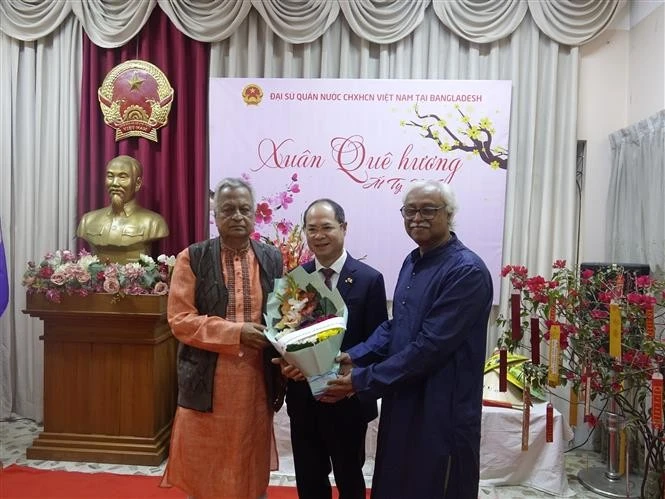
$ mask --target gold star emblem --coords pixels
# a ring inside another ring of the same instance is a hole
[[[144,81],[144,80],[138,77],[136,72],[132,74],[132,78],[128,81],[130,85],[130,91],[137,90],[139,90],[141,85]]]

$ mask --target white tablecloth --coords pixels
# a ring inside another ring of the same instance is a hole
[[[559,411],[554,409],[553,443],[546,443],[546,403],[540,403],[531,407],[529,447],[528,451],[521,452],[522,412],[518,410],[492,407],[483,407],[481,442],[481,456],[480,469],[481,485],[523,485],[555,495],[568,497],[574,495],[568,484],[563,453],[568,443],[574,436],[571,429]]]
[[[538,404],[531,408],[530,438],[529,451],[521,452],[521,411],[501,408],[483,407],[481,439],[481,460],[480,467],[481,485],[489,486],[506,485],[525,485],[552,494],[562,496],[570,496],[575,494],[568,486],[563,453],[574,434],[560,413],[554,408],[554,443],[545,443],[546,422],[545,418],[546,404]],[[294,475],[294,470],[290,440],[289,419],[284,406],[275,416],[275,431],[279,455],[279,473],[285,475]],[[366,462],[363,473],[368,477],[372,476],[375,456],[378,422],[378,418],[371,422],[368,428],[366,443]]]

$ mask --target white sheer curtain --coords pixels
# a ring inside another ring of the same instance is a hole
[[[609,138],[612,152],[612,161],[608,202],[609,210],[607,222],[607,245],[611,261],[621,263],[648,263],[652,271],[661,278],[665,277],[665,109],[660,112],[628,127],[612,133]]]
[[[78,148],[82,41],[80,24],[74,17],[70,17],[47,36],[31,42],[22,42],[0,33],[0,112],[10,127],[3,126],[0,149],[0,204],[10,284],[10,305],[0,319],[0,363],[2,367],[0,389],[0,417],[7,417],[11,411],[33,418],[42,416],[43,346],[38,336],[42,333],[41,321],[29,318],[20,311],[25,308],[25,294],[20,284],[26,261],[43,256],[46,252],[61,248],[73,248],[76,217],[76,171]]]
[[[81,59],[81,29],[99,46],[110,48],[123,45],[141,30],[154,8],[161,8],[179,29],[196,40],[212,42],[211,76],[473,79],[512,79],[513,95],[503,261],[528,265],[534,272],[547,273],[554,258],[573,259],[575,240],[575,146],[578,45],[598,36],[627,0],[589,0],[582,2],[551,0],[484,0],[479,11],[478,0],[416,0],[412,1],[342,0],[211,0],[205,3],[179,0],[83,0],[72,2],[13,0],[0,2],[0,104],[6,121],[0,140],[0,176],[11,181],[0,184],[0,206],[11,281],[10,306],[0,320],[0,418],[13,411],[38,420],[42,415],[42,364],[41,323],[22,314],[26,299],[20,281],[26,260],[40,258],[46,251],[73,246]],[[487,349],[493,348],[497,334],[490,332]]]

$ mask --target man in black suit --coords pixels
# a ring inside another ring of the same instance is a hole
[[[296,368],[283,364],[282,372],[289,377],[286,399],[289,418],[298,494],[300,499],[331,499],[332,492],[328,476],[332,468],[341,499],[365,499],[366,487],[362,470],[365,459],[365,438],[368,422],[377,416],[376,402],[361,403],[355,395],[330,405],[314,399],[307,383]],[[308,245],[316,257],[302,267],[309,272],[317,272],[328,286],[338,289],[348,308],[348,323],[341,349],[343,352],[368,338],[378,325],[387,320],[386,296],[383,276],[376,270],[348,254],[343,245],[347,226],[343,207],[329,199],[319,199],[310,204],[304,213],[303,225]]]

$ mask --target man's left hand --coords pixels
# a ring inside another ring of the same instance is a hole
[[[295,381],[306,381],[306,377],[302,374],[300,370],[286,362],[283,358],[274,358],[270,360],[274,364],[280,366],[282,375],[286,377]]]
[[[352,396],[354,392],[351,378],[352,370],[346,374],[328,382],[328,387],[318,400],[329,403],[333,403],[343,399],[344,398]]]

